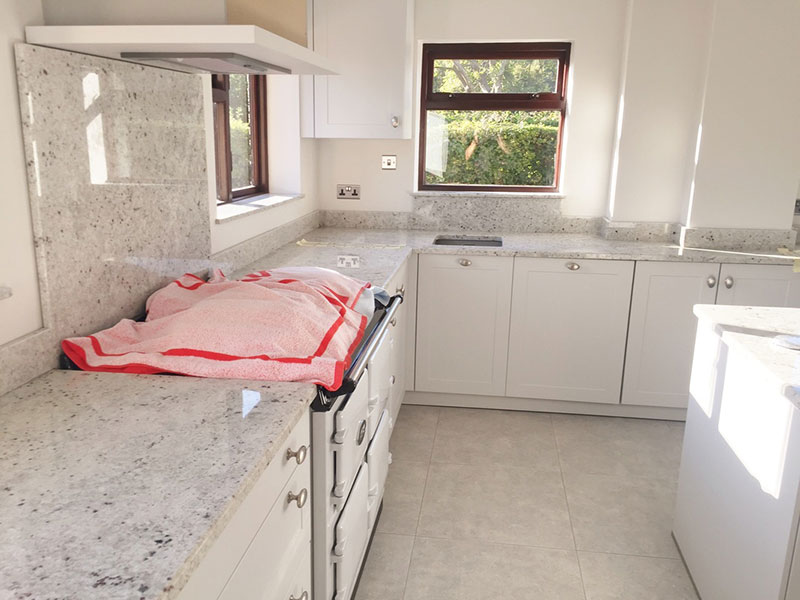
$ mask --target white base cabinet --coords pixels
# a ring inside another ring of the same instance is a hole
[[[619,403],[634,262],[630,261],[590,260],[573,260],[517,257],[514,264],[513,288],[506,396],[586,402]]]
[[[418,283],[416,375],[415,389],[419,391],[462,393],[502,396],[505,392],[513,257],[452,255],[419,255]]]
[[[744,306],[786,307],[800,308],[800,274],[794,273],[791,266],[770,265],[723,264],[720,271],[718,291],[716,299],[717,304]]]

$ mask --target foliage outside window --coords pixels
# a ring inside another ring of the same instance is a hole
[[[424,44],[423,49],[420,142],[419,186],[422,190],[557,191],[561,143],[566,111],[566,86],[570,49],[570,43],[477,43],[473,44]]]
[[[214,75],[212,79],[214,110],[217,197],[219,204],[268,192],[267,163],[266,108],[266,77],[240,74]]]

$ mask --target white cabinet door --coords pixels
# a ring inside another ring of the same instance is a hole
[[[420,255],[419,260],[417,323],[416,391],[460,393],[503,396],[505,391],[505,384],[513,262],[513,257],[450,255]]]
[[[413,0],[314,0],[314,51],[328,57],[337,69],[338,76],[314,76],[314,138],[386,138],[409,139],[411,135],[411,108],[413,36]]]
[[[580,260],[538,258],[515,258],[508,366],[507,396],[604,403],[619,403],[628,316],[634,263],[630,261]]]
[[[800,307],[800,273],[794,273],[791,266],[775,265],[759,265],[725,264],[721,267],[719,290],[717,296],[717,304],[748,306]]]
[[[696,330],[696,320],[691,308],[696,304],[714,304],[717,292],[719,265],[695,263],[646,262],[638,261],[636,267],[630,317],[622,396],[622,404],[685,408],[688,402],[692,355]]]

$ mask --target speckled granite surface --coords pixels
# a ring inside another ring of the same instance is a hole
[[[767,248],[780,247],[794,248],[798,232],[793,229],[782,230],[766,229],[753,229],[681,227],[680,237],[683,241],[683,246],[716,249],[732,248],[742,250],[755,250]]]
[[[766,376],[765,383],[776,387],[800,409],[800,350],[788,349],[775,343],[774,338],[778,335],[791,335],[800,336],[800,309],[784,308],[746,307],[715,305],[699,305],[694,307],[694,311],[700,320],[712,323],[722,337],[724,343],[735,344],[749,352],[758,363]]]
[[[0,600],[38,599],[89,600],[172,598],[201,559],[200,545],[216,538],[314,398],[315,385],[54,371],[0,398]],[[244,388],[261,393],[261,402],[244,417],[242,394]]]

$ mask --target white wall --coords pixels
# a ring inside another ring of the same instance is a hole
[[[600,216],[606,213],[608,186],[620,72],[620,58],[624,33],[626,0],[561,0],[496,0],[489,5],[481,0],[418,0],[415,9],[415,38],[421,42],[562,40],[573,41],[572,65],[573,75],[564,161],[563,191],[567,195],[562,207],[566,214],[578,216]],[[322,208],[338,210],[408,210],[411,200],[406,192],[414,187],[415,141],[353,141],[327,140],[320,143],[319,176]],[[362,185],[363,201],[339,201],[330,189],[336,183],[358,183]],[[398,154],[398,172],[392,175],[375,171],[379,166],[381,153]],[[387,189],[395,180],[399,180],[399,189]]]
[[[676,222],[680,219],[687,195],[685,183],[690,165],[687,158],[694,155],[696,133],[700,118],[712,16],[713,0],[630,0],[626,50],[623,57],[624,75],[620,98],[621,108],[617,125],[618,137],[609,201],[609,218],[614,221],[655,221]]]
[[[711,37],[711,46],[702,118],[702,133],[694,182],[694,194],[687,209],[687,225],[691,227],[718,227],[784,229],[790,228],[800,169],[800,36],[800,3],[796,0],[717,0]]]
[[[25,163],[21,133],[20,115],[13,50],[13,43],[24,40],[24,26],[42,24],[42,9],[40,0],[4,0],[0,5],[0,28],[3,38],[0,47],[0,126],[3,142],[0,146],[0,179],[3,183],[3,192],[0,199],[0,285],[13,288],[13,296],[0,302],[0,345],[42,327],[42,320],[29,205]]]

